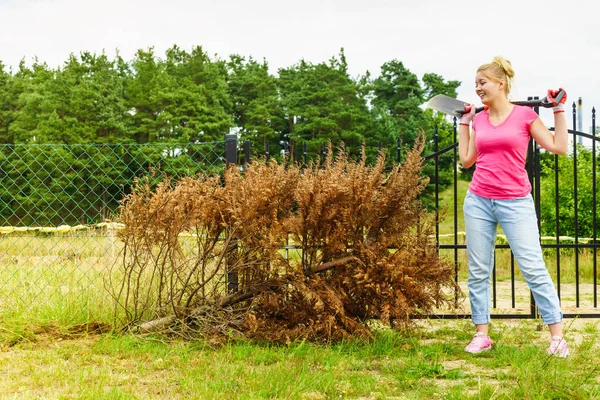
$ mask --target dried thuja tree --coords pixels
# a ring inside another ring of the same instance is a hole
[[[215,278],[219,273],[219,257],[223,259],[225,252],[220,239],[225,229],[217,210],[211,206],[221,190],[220,177],[207,177],[201,176],[195,179],[185,178],[175,186],[168,179],[152,189],[148,180],[138,181],[132,193],[125,198],[121,208],[120,219],[125,228],[117,233],[124,244],[120,263],[114,265],[108,287],[116,301],[116,317],[130,324],[167,315],[182,316],[197,305],[195,299],[202,296],[210,296],[216,289]]]
[[[239,292],[254,293],[276,283],[271,281],[286,272],[287,263],[279,250],[285,243],[284,223],[293,205],[293,196],[299,172],[297,167],[288,167],[274,163],[255,162],[242,175],[239,169],[233,166],[226,171],[224,185],[220,176],[185,178],[176,183],[165,181],[153,190],[147,180],[140,181],[123,201],[120,211],[120,221],[126,227],[118,233],[124,244],[119,262],[114,265],[108,285],[116,301],[115,318],[117,323],[130,327],[145,321],[152,321],[149,327],[162,327],[177,321],[190,321],[203,322],[202,318],[231,304],[238,303],[244,298]],[[236,277],[238,295],[229,297],[226,278]],[[221,314],[227,321],[236,319],[242,310],[238,309],[233,313]]]
[[[405,163],[386,173],[384,155],[380,155],[375,166],[349,160],[343,153],[334,158],[330,150],[323,166],[312,165],[301,174],[295,193],[295,212],[290,216],[287,226],[291,239],[303,249],[293,284],[287,286],[278,293],[269,292],[255,300],[249,318],[251,331],[261,338],[284,341],[300,337],[315,340],[335,340],[357,335],[369,338],[371,334],[365,321],[377,319],[391,326],[407,325],[412,315],[429,312],[436,306],[453,304],[445,294],[455,291],[452,265],[439,258],[433,234],[435,216],[427,213],[417,198],[427,184],[421,173],[424,140],[422,136],[407,156]]]
[[[420,176],[424,139],[420,138],[403,163],[387,173],[383,154],[374,166],[350,160],[341,150],[334,158],[332,150],[322,165],[313,164],[301,170],[296,166],[258,161],[246,167],[243,173],[235,166],[226,171],[224,184],[216,177],[186,178],[175,185],[166,182],[153,191],[146,185],[139,185],[123,203],[121,216],[126,228],[119,234],[125,245],[120,263],[115,266],[115,275],[124,277],[115,293],[119,311],[124,311],[126,326],[165,327],[177,321],[200,332],[221,332],[234,329],[249,337],[284,342],[300,338],[315,341],[332,341],[354,336],[371,337],[367,321],[375,318],[391,326],[408,323],[412,315],[430,311],[435,305],[452,304],[445,296],[446,288],[454,289],[453,267],[439,258],[433,237],[433,219],[420,204],[418,197],[428,182]],[[281,249],[288,241],[299,248],[297,257],[286,258]]]

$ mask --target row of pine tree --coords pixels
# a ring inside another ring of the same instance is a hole
[[[410,71],[397,59],[384,63],[376,78],[369,73],[356,77],[350,76],[343,49],[328,61],[315,64],[301,60],[294,65],[270,73],[267,59],[260,62],[250,57],[232,55],[227,59],[211,57],[198,45],[189,51],[173,46],[160,56],[152,49],[138,50],[133,60],[128,61],[117,55],[113,61],[105,55],[86,52],[71,56],[59,68],[50,68],[46,63],[35,61],[29,66],[23,60],[15,72],[0,63],[0,144],[32,143],[75,144],[100,143],[189,143],[221,141],[226,133],[237,132],[242,140],[249,140],[254,151],[260,154],[269,146],[279,148],[305,143],[314,150],[326,143],[344,142],[347,148],[356,150],[359,145],[393,147],[399,137],[407,145],[413,144],[415,134],[422,131],[431,136],[435,125],[443,125],[442,136],[450,129],[441,116],[436,116],[422,106],[431,96],[441,93],[455,97],[460,81],[448,81],[434,73],[427,73],[420,78]]]

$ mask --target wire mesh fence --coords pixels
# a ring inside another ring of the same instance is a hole
[[[121,246],[115,235],[118,225],[114,220],[121,201],[131,190],[137,179],[147,176],[154,185],[167,177],[176,178],[204,173],[221,173],[224,169],[224,156],[225,142],[184,144],[120,144],[116,145],[94,144],[62,145],[28,144],[0,145],[0,313],[11,313],[23,307],[43,312],[43,305],[58,300],[65,304],[72,304],[93,296],[103,297],[103,276],[118,256]]]

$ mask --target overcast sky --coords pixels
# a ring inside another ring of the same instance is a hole
[[[199,44],[211,56],[226,59],[233,53],[266,60],[275,75],[278,68],[291,66],[302,59],[315,63],[326,61],[344,48],[350,72],[355,77],[369,71],[376,77],[383,63],[397,59],[420,78],[427,72],[437,73],[447,80],[461,80],[458,99],[478,103],[473,91],[476,68],[498,54],[510,60],[516,72],[512,100],[525,100],[527,96],[545,96],[547,89],[562,87],[567,91],[569,105],[582,96],[584,131],[589,132],[592,107],[600,108],[600,15],[592,0],[498,1],[390,0],[305,0],[292,2],[283,0],[95,0],[0,0],[0,61],[14,71],[22,59],[30,66],[34,57],[54,68],[62,65],[71,53],[78,55],[82,51],[105,54],[114,60],[116,49],[125,60],[132,60],[137,50],[154,47],[156,55],[162,58],[166,49],[176,44],[186,51]],[[542,120],[552,122],[551,110],[541,110]]]

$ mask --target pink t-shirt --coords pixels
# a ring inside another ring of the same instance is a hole
[[[537,119],[538,115],[529,107],[515,105],[507,118],[500,124],[495,126],[490,123],[488,109],[476,115],[473,121],[473,128],[476,133],[476,143],[477,153],[476,168],[468,190],[479,196],[491,199],[503,200],[524,197],[531,192],[531,187],[525,167],[528,145],[530,138],[529,130],[531,123]]]

